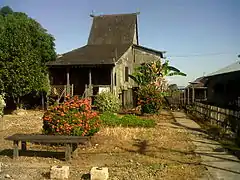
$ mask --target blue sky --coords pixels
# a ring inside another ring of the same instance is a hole
[[[171,78],[171,82],[180,85],[184,85],[198,77],[215,71],[240,59],[236,57],[240,52],[240,0],[139,0],[0,0],[0,6],[8,5],[15,11],[21,11],[26,13],[31,17],[35,19],[56,38],[56,52],[63,53],[86,44],[92,21],[89,15],[93,11],[97,14],[106,14],[125,13],[141,11],[138,19],[140,44],[154,49],[167,51],[166,56],[174,66],[180,69],[188,75],[187,77],[177,77]]]

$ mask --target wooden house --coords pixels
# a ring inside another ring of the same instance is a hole
[[[240,106],[240,61],[231,64],[217,71],[206,76],[206,86],[208,87],[207,96],[207,100],[208,104],[209,104],[220,107],[232,109],[239,108]]]
[[[119,97],[123,106],[132,106],[134,101],[134,88],[138,86],[127,76],[132,73],[135,67],[145,62],[157,60],[163,58],[163,52],[148,48],[140,45],[139,42],[137,17],[139,13],[133,13],[131,14],[116,14],[108,15],[92,16],[93,20],[87,44],[84,46],[61,55],[54,61],[48,62],[47,65],[49,67],[51,87],[52,87],[52,94],[58,94],[60,97],[63,93],[62,89],[66,89],[70,94],[82,96],[82,95],[89,96],[93,96],[105,89],[112,91],[115,95]]]

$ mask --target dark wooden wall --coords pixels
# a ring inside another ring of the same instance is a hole
[[[240,71],[236,71],[236,72],[229,73],[215,76],[211,77],[208,78],[207,84],[208,90],[207,95],[208,103],[213,105],[225,108],[236,108],[236,102],[240,96]]]
[[[65,67],[61,67],[57,68],[49,68],[50,79],[50,83],[54,85],[66,85],[67,83],[66,76],[67,78],[66,74],[67,72]]]

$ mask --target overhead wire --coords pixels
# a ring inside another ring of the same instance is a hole
[[[237,53],[232,53],[234,52],[230,53],[214,53],[200,54],[186,55],[167,55],[167,57],[175,57],[173,58],[180,57],[200,57],[209,56],[224,55],[233,54],[231,55],[236,54],[237,56]]]

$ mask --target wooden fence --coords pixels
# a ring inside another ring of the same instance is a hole
[[[237,132],[240,127],[240,111],[225,109],[207,104],[199,102],[194,102],[192,105],[192,106],[187,107],[187,110],[194,115],[195,115],[202,118],[210,120],[211,124],[214,124],[219,125],[225,129],[231,129],[231,131],[236,132]]]

